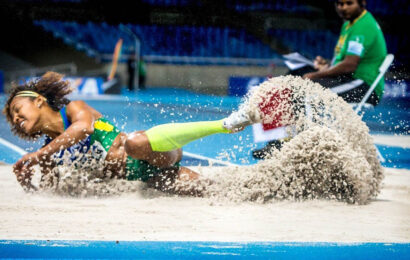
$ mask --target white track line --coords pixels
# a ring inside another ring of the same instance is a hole
[[[208,160],[209,162],[221,164],[227,166],[240,166],[240,165],[224,161],[211,158],[203,156],[196,154],[191,153],[184,151],[183,150],[183,155],[184,155],[197,159],[204,160]]]
[[[68,97],[71,99],[87,100],[102,101],[129,101],[133,99],[135,97],[130,97],[117,95],[111,94],[102,94],[90,95],[70,94]]]
[[[24,155],[28,153],[27,152],[18,146],[14,145],[14,144],[7,141],[0,137],[0,144],[2,144],[16,152],[20,154],[20,155]]]
[[[392,147],[410,148],[410,136],[403,136],[383,135],[373,135],[374,141],[375,144],[384,145]],[[240,166],[236,164],[200,155],[184,151],[183,154],[193,158],[202,160],[206,160],[213,163],[216,163],[228,166]],[[13,144],[0,137],[0,143],[13,150],[21,155],[25,155],[27,152],[23,149],[18,146]]]
[[[231,163],[224,161],[215,159],[199,155],[187,152],[184,151],[183,154],[190,157],[197,159],[204,160],[206,160],[213,163],[216,163],[228,166],[239,166],[236,164]],[[25,155],[27,152],[18,146],[11,143],[7,141],[0,137],[0,143],[18,153],[21,155]]]
[[[383,145],[391,147],[393,147],[410,148],[410,136],[408,135],[372,135],[375,144],[378,145]]]

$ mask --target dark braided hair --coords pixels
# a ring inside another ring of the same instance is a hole
[[[42,133],[37,133],[30,135],[27,134],[13,124],[13,120],[10,109],[10,105],[12,101],[18,92],[23,91],[33,91],[37,93],[46,98],[47,103],[54,111],[58,111],[71,101],[65,97],[67,95],[73,91],[68,81],[63,81],[62,79],[64,75],[54,72],[47,72],[40,78],[35,80],[29,81],[21,85],[18,85],[12,82],[12,87],[10,93],[3,110],[7,120],[11,127],[12,132],[22,138],[31,140],[36,138]],[[34,100],[36,97],[26,97]]]

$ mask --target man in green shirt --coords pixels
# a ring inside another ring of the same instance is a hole
[[[349,103],[359,103],[363,98],[371,85],[378,75],[380,66],[384,60],[387,54],[386,43],[382,32],[377,22],[371,14],[365,8],[366,0],[336,0],[335,5],[338,15],[345,21],[342,27],[339,39],[335,48],[334,56],[331,63],[319,56],[315,59],[314,63],[315,67],[304,67],[290,72],[290,74],[302,76],[317,82],[336,93]],[[262,159],[270,152],[273,147],[280,148],[282,143],[280,140],[274,140],[269,142],[264,148],[253,151],[253,157],[257,159]],[[377,106],[383,94],[384,86],[384,78],[378,84],[366,102]]]
[[[335,50],[334,57],[330,65],[322,57],[318,56],[315,61],[315,71],[303,75],[304,77],[320,83],[325,87],[329,88],[350,103],[354,102],[356,103],[361,101],[370,86],[376,78],[379,72],[379,68],[387,54],[386,43],[382,32],[377,22],[374,18],[365,8],[366,1],[362,0],[336,0],[336,10],[340,17],[345,20]],[[377,105],[383,94],[384,86],[384,79],[382,79],[366,102]]]

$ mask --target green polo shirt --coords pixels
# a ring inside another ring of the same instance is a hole
[[[368,12],[365,9],[362,14],[352,22],[347,21],[343,24],[338,42],[335,48],[335,55],[333,61],[333,66],[343,61],[346,56],[351,55],[360,56],[360,61],[356,70],[353,75],[354,78],[363,80],[369,85],[371,85],[379,73],[379,68],[387,54],[387,50],[384,37],[380,27],[374,17]],[[375,89],[375,92],[379,98],[381,98],[384,90],[384,77],[378,84]]]

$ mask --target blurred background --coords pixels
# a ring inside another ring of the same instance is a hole
[[[8,88],[10,81],[29,76],[38,76],[50,69],[70,76],[89,77],[101,77],[101,82],[106,80],[111,70],[114,50],[118,40],[123,39],[115,75],[117,82],[108,92],[117,93],[129,87],[130,69],[136,67],[132,60],[144,61],[134,76],[134,87],[138,90],[138,84],[147,87],[177,87],[215,95],[242,94],[232,89],[241,84],[242,77],[265,77],[283,74],[287,71],[282,62],[282,54],[296,51],[312,59],[318,54],[330,59],[339,34],[342,21],[335,12],[334,0],[280,0],[276,1],[258,0],[249,1],[239,0],[212,1],[206,0],[144,0],[122,1],[74,0],[1,0],[0,5],[0,22],[2,29],[2,40],[0,44],[0,63],[3,91]],[[410,6],[406,0],[389,1],[381,0],[369,0],[366,7],[376,18],[383,30],[389,53],[395,54],[395,60],[386,77],[392,81],[385,91],[403,91],[403,86],[392,89],[392,84],[409,78],[408,64],[409,60],[409,37],[404,28],[410,12]]]

